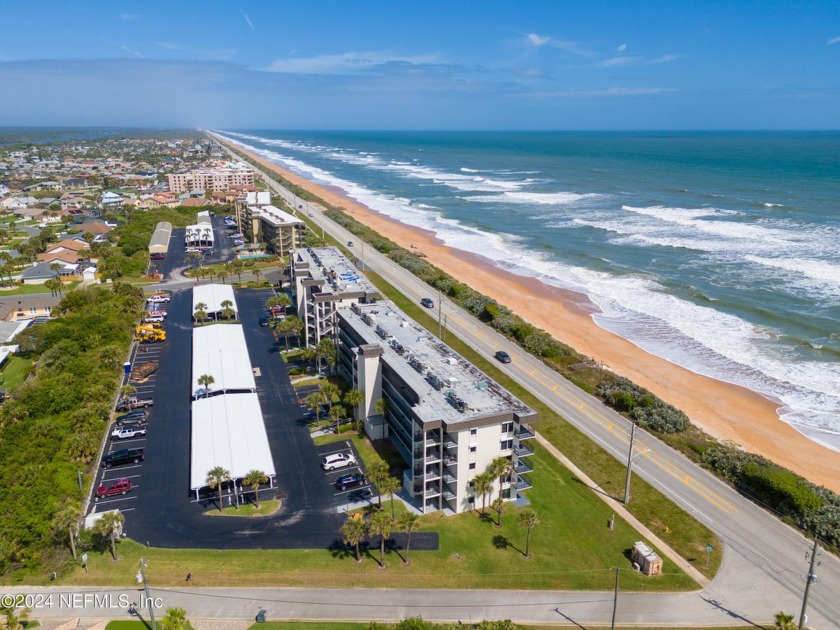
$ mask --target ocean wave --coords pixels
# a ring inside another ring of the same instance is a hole
[[[757,264],[799,273],[816,280],[840,285],[840,265],[825,260],[798,258],[770,258],[747,254],[744,259]]]
[[[762,206],[766,208],[785,207],[784,204],[776,203],[763,203]]]
[[[587,200],[597,199],[602,197],[602,195],[594,194],[584,194],[568,192],[559,192],[545,193],[518,191],[515,192],[507,191],[500,194],[494,195],[487,195],[465,196],[459,198],[472,202],[491,203],[520,203],[546,205],[565,205]]]

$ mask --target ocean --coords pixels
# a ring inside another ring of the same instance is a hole
[[[313,181],[342,189],[348,196],[391,218],[433,232],[447,246],[481,255],[505,270],[584,294],[596,308],[595,323],[650,352],[701,374],[744,386],[781,402],[780,417],[810,438],[840,451],[840,133],[358,132],[321,132],[238,130],[218,133]]]

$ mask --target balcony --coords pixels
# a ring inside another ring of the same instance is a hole
[[[519,458],[527,457],[533,455],[534,451],[528,448],[527,446],[521,444],[514,449],[514,454]]]
[[[457,458],[454,457],[447,454],[444,458],[444,464],[447,466],[453,466],[457,465]]]
[[[458,446],[456,442],[449,438],[446,438],[443,444],[444,448],[448,450],[457,450],[457,446]]]
[[[441,487],[439,483],[434,483],[426,486],[424,493],[425,498],[430,498],[438,496],[441,494]]]
[[[533,467],[525,461],[518,461],[516,466],[514,467],[514,471],[518,474],[523,474],[528,473],[533,471]]]
[[[439,447],[441,443],[440,439],[437,437],[433,437],[435,438],[427,438],[425,441],[425,446],[428,448]]]
[[[443,481],[447,484],[455,484],[457,480],[454,476],[447,472],[443,474]]]
[[[532,484],[523,478],[518,478],[514,484],[512,484],[512,487],[519,491],[528,489],[532,487]]]
[[[424,477],[425,481],[435,481],[440,479],[441,475],[439,470],[437,467],[433,467],[426,470]]]
[[[515,437],[521,441],[534,438],[535,434],[534,430],[529,426],[524,424],[519,426],[518,430],[515,433]]]
[[[428,464],[439,462],[441,461],[441,454],[439,450],[431,450],[433,451],[428,451],[424,460],[425,463]]]
[[[446,501],[452,501],[456,499],[456,495],[448,489],[444,489],[443,496]]]

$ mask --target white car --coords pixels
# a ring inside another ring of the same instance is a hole
[[[141,425],[136,425],[134,426],[128,426],[118,427],[113,430],[111,434],[111,439],[129,439],[140,436],[146,436],[146,427]]]
[[[240,239],[236,239],[235,241],[234,239],[234,245],[237,246],[242,246],[244,245],[244,241]]]
[[[169,294],[155,294],[146,299],[148,302],[155,303],[159,303],[170,302],[171,298]]]
[[[243,234],[241,233],[235,233],[231,235],[231,238],[237,239],[241,239],[244,238]]]
[[[144,323],[158,323],[163,322],[165,318],[162,314],[158,313],[148,313],[144,319]]]
[[[347,454],[343,453],[329,454],[323,460],[321,466],[325,471],[328,471],[357,464],[355,457],[352,453]]]

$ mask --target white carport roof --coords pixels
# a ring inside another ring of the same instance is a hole
[[[214,324],[193,329],[192,386],[192,396],[204,395],[204,387],[199,385],[198,380],[202,375],[210,375],[215,379],[210,388],[210,393],[231,391],[246,392],[253,392],[256,385],[242,327],[238,324]]]
[[[229,299],[232,303],[232,307],[238,316],[238,309],[232,286],[227,284],[212,284],[196,285],[193,289],[193,313],[195,312],[195,308],[198,303],[204,303],[207,307],[205,310],[209,313],[219,313],[223,308],[221,303]]]
[[[233,479],[243,478],[252,470],[259,470],[271,477],[275,476],[275,471],[257,393],[244,394],[230,394],[195,400],[192,405],[191,490],[207,486],[207,472],[219,465],[230,472]]]

